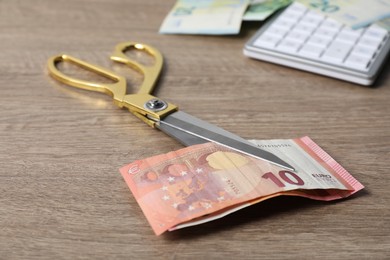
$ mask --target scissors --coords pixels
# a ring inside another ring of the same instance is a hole
[[[179,110],[177,106],[151,95],[158,79],[163,65],[163,58],[160,52],[151,46],[145,44],[134,42],[125,42],[117,44],[110,58],[115,61],[128,66],[138,72],[143,74],[144,80],[136,94],[126,94],[127,83],[125,77],[116,74],[106,69],[86,62],[71,56],[65,54],[52,57],[48,60],[48,71],[53,78],[61,82],[71,86],[87,90],[101,92],[112,96],[115,104],[122,108],[127,108],[130,112],[150,126],[159,129],[187,146],[209,142],[213,142],[240,152],[268,162],[283,168],[294,171],[293,167],[273,154],[259,148],[242,138],[223,129],[199,119]],[[101,84],[73,78],[61,72],[56,65],[61,62],[69,62],[89,71],[110,79],[114,82]],[[144,65],[126,55],[125,52],[133,49],[146,53],[153,57],[154,61],[153,65]]]

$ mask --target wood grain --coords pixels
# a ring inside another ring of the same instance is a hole
[[[390,252],[390,176],[389,172],[390,144],[390,66],[386,66],[375,86],[370,88],[246,58],[242,53],[243,45],[259,27],[259,23],[245,23],[239,36],[186,36],[158,34],[159,26],[175,1],[104,0],[40,0],[32,1],[0,0],[0,164],[0,259],[281,259],[388,259]],[[131,40],[147,43],[159,49],[165,57],[164,71],[155,94],[179,106],[182,110],[247,138],[265,139],[292,138],[308,135],[320,145],[367,187],[364,191],[349,199],[333,203],[323,203],[297,198],[277,198],[241,211],[220,220],[156,237],[118,171],[120,167],[135,160],[181,148],[180,144],[160,132],[146,126],[126,111],[117,108],[107,96],[69,88],[54,81],[47,75],[46,60],[52,55],[67,53],[127,75],[130,80],[129,90],[134,91],[143,78],[109,61],[108,56],[116,43]]]

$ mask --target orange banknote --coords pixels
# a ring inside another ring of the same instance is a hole
[[[212,143],[191,146],[180,150],[136,161],[119,169],[122,175],[156,234],[159,235],[166,231],[203,223],[226,215],[269,198],[282,195],[301,196],[321,200],[332,200],[347,197],[364,187],[355,179],[340,165],[309,138],[304,137],[299,139],[283,140],[251,141],[256,145],[273,153],[294,167],[295,171],[289,171],[260,160]]]

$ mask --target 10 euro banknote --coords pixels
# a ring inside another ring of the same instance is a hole
[[[266,141],[252,140],[254,144],[273,153],[295,167],[295,171],[288,171],[264,161],[250,157],[212,143],[191,146],[180,150],[136,161],[121,168],[120,171],[156,235],[176,229],[199,224],[219,218],[243,208],[273,197],[282,195],[301,196],[313,199],[326,201],[344,198],[362,189],[362,185],[339,164],[308,137],[298,139],[284,140],[270,140]]]

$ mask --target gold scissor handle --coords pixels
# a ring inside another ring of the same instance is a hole
[[[155,86],[160,74],[163,64],[163,58],[160,52],[156,49],[148,45],[134,42],[123,42],[116,45],[113,53],[110,58],[115,61],[122,63],[136,70],[144,75],[144,80],[142,84],[139,89],[138,94],[151,94]],[[131,48],[135,48],[137,50],[143,51],[150,55],[154,58],[154,62],[152,66],[145,66],[134,60],[133,60],[126,56],[125,52]]]
[[[135,115],[151,126],[155,126],[155,121],[177,110],[177,106],[161,100],[151,95],[150,95],[157,81],[161,71],[163,60],[161,53],[156,49],[150,46],[144,44],[132,42],[125,42],[117,45],[111,57],[112,60],[122,63],[130,67],[143,74],[144,80],[137,94],[126,94],[126,79],[123,77],[101,67],[93,65],[68,55],[60,55],[52,57],[48,61],[48,69],[51,76],[61,82],[75,87],[93,91],[103,92],[112,96],[116,105],[127,108]],[[114,81],[114,83],[108,84],[95,83],[73,78],[62,73],[57,67],[57,62],[68,61],[80,67],[103,76]],[[154,64],[150,66],[146,66],[126,56],[125,52],[132,48],[143,51],[154,57]]]
[[[61,82],[71,86],[83,89],[100,92],[107,94],[113,97],[116,102],[122,102],[123,97],[126,93],[126,79],[110,71],[96,65],[93,65],[71,56],[63,54],[63,55],[54,56],[49,59],[47,64],[50,75],[54,78]],[[56,65],[58,63],[64,61],[70,62],[89,71],[94,72],[105,77],[114,81],[114,83],[103,83],[105,84],[91,82],[70,77],[59,70]]]

